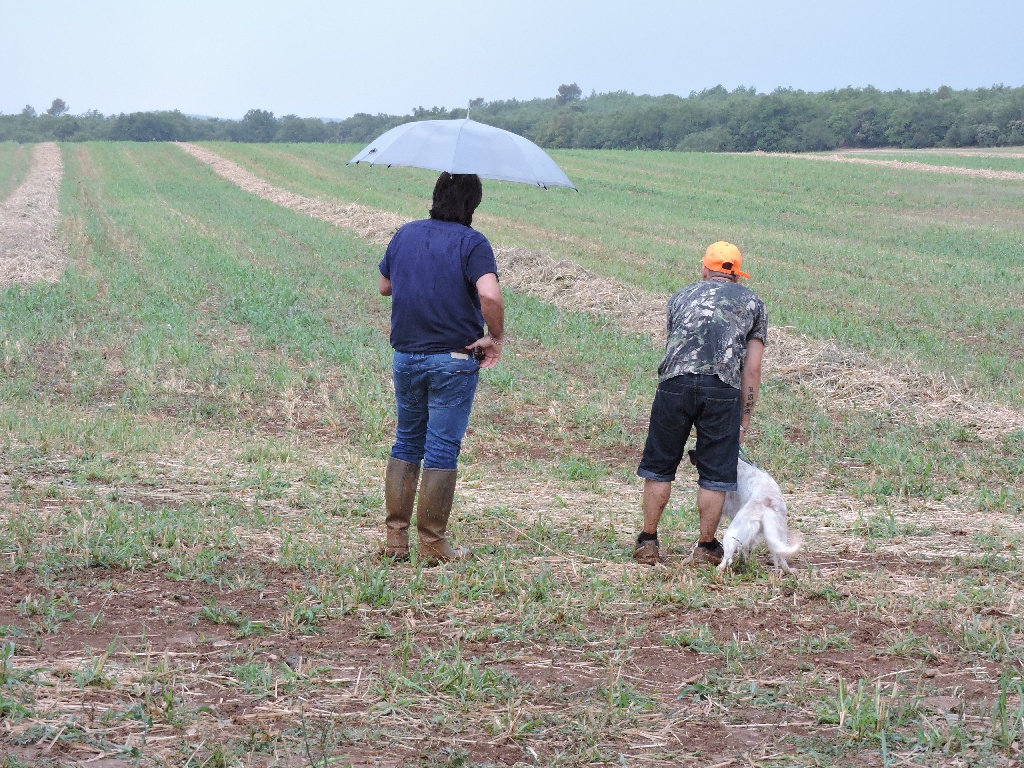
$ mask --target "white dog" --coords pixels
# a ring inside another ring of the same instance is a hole
[[[763,540],[769,550],[776,568],[792,574],[792,570],[786,559],[796,554],[801,547],[802,538],[798,532],[789,533],[787,521],[787,509],[780,487],[768,473],[741,458],[738,463],[737,492],[727,492],[722,517],[732,520],[722,538],[724,556],[717,568],[721,572],[730,567],[737,556],[748,557]]]

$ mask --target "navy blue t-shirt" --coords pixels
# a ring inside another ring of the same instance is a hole
[[[493,250],[485,236],[473,229],[458,223],[429,219],[407,223],[394,235],[379,266],[380,274],[392,282],[391,346],[399,352],[433,354],[459,350],[483,336],[484,324],[476,283],[485,274],[498,272]]]

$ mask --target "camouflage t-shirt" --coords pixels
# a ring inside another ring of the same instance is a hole
[[[738,389],[741,385],[741,370],[744,363],[748,339],[767,340],[767,312],[763,301],[751,290],[737,283],[715,280],[707,280],[685,286],[669,300],[666,354],[659,368],[659,382],[686,373],[716,375],[724,382]]]

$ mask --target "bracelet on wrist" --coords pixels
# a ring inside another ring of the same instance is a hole
[[[493,335],[489,335],[490,341],[491,339],[491,344],[495,346],[502,347],[504,342],[503,339],[496,339]]]

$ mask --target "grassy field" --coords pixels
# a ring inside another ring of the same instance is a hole
[[[0,142],[0,201],[6,199],[11,193],[23,180],[29,165],[30,152],[28,147],[12,142]]]
[[[386,300],[375,294],[379,248],[347,231],[249,196],[173,145],[66,144],[62,229],[73,264],[61,283],[8,289],[0,298],[1,404],[4,465],[0,480],[0,767],[68,765],[95,758],[100,766],[873,765],[1015,765],[1024,743],[1023,431],[979,434],[967,420],[910,417],[903,403],[861,408],[817,397],[812,378],[768,377],[755,418],[749,453],[780,480],[806,547],[794,576],[774,575],[758,557],[725,577],[677,564],[696,537],[692,476],[682,474],[661,530],[673,564],[652,570],[630,562],[631,542],[641,520],[635,475],[660,351],[606,318],[561,311],[524,293],[508,293],[509,353],[483,378],[465,448],[452,531],[478,553],[473,562],[430,569],[380,560],[382,471],[393,431]],[[556,156],[582,193],[487,183],[477,225],[497,243],[539,249],[637,288],[667,294],[694,276],[701,247],[722,237],[741,244],[773,322],[891,364],[941,373],[966,383],[970,403],[1022,406],[1024,367],[1014,344],[1024,330],[1021,301],[1024,184],[780,158],[613,152],[563,152]],[[210,147],[279,186],[306,195],[423,216],[433,173],[344,167],[355,147],[220,145]],[[16,166],[19,149],[0,144],[0,169]]]
[[[1024,360],[1016,351],[1016,339],[1024,325],[1024,305],[1019,300],[1019,286],[1024,280],[1019,233],[1024,229],[1024,186],[1018,181],[985,180],[864,166],[843,169],[792,158],[644,152],[566,152],[556,155],[583,193],[546,192],[515,185],[488,184],[478,222],[496,241],[540,249],[641,288],[666,294],[693,278],[695,261],[708,242],[727,237],[746,252],[755,286],[771,306],[773,322],[821,338],[833,338],[883,357],[902,358],[956,376],[986,394],[1024,406]],[[214,149],[278,185],[304,195],[345,200],[391,209],[411,217],[423,216],[434,176],[430,172],[342,166],[356,148],[233,144]]]

